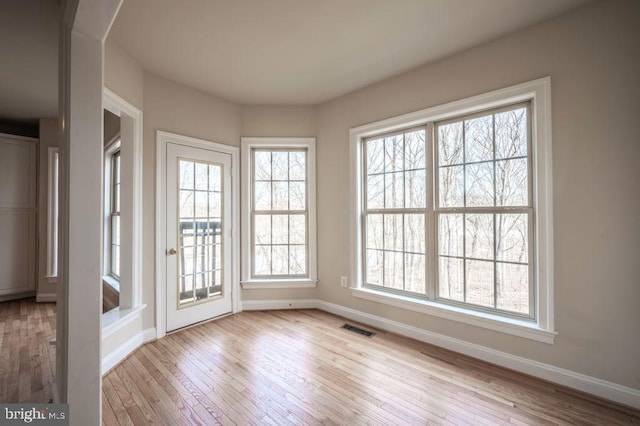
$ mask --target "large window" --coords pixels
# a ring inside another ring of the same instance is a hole
[[[291,283],[302,286],[315,285],[315,202],[314,198],[315,146],[313,139],[303,138],[243,138],[243,166],[245,166],[244,199],[249,210],[245,215],[245,227],[247,231],[244,250],[244,267],[243,287],[252,289],[252,284],[262,287],[277,285],[291,286]]]
[[[354,190],[357,215],[355,219],[355,296],[366,298],[533,338],[548,342],[554,333],[537,334],[537,330],[553,331],[550,261],[551,243],[549,116],[546,108],[549,97],[548,78],[408,115],[403,127],[403,116],[351,130],[353,153],[356,162]],[[520,334],[517,325],[534,330]]]
[[[529,254],[528,227],[531,210],[529,196],[532,176],[528,172],[529,104],[520,104],[493,111],[452,119],[427,126],[384,136],[364,139],[365,206],[364,215],[365,285],[414,294],[426,298],[428,269],[432,267],[438,285],[435,291],[435,299],[509,314],[533,317],[528,262]],[[428,234],[434,235],[437,248],[437,265],[428,265],[426,251]],[[435,163],[435,179],[427,179],[426,163]],[[435,149],[428,147],[426,135],[433,130]],[[435,206],[431,204],[428,195],[437,193]],[[435,214],[435,221],[426,220],[430,214]],[[435,223],[434,229],[428,230],[428,223]]]

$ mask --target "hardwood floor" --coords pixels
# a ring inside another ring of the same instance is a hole
[[[28,402],[47,403],[52,399],[52,395],[55,367],[55,348],[49,345],[49,341],[55,338],[56,328],[55,303],[36,303],[34,298],[25,299],[0,303],[0,402],[9,403]]]
[[[640,412],[613,404],[546,382],[390,333],[381,332],[370,338],[342,329],[343,319],[317,310],[245,312],[174,333],[163,339],[143,346],[105,376],[103,382],[103,421],[105,425],[148,424],[279,424],[394,424],[517,424],[580,424],[591,425],[640,424]]]

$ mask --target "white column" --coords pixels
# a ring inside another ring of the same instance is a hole
[[[60,159],[61,169],[60,242],[58,312],[58,362],[57,381],[58,399],[69,404],[71,425],[101,425],[101,326],[103,235],[102,211],[103,141],[103,56],[104,40],[121,4],[121,0],[67,0],[62,3],[63,15],[60,57],[60,94],[61,132]]]
[[[102,288],[101,284],[102,246],[102,212],[103,208],[102,191],[103,152],[102,135],[102,95],[103,91],[102,68],[102,41],[73,30],[71,36],[70,80],[69,141],[68,243],[67,296],[68,305],[67,319],[68,368],[67,401],[70,406],[70,417],[74,424],[92,425],[100,423],[101,399],[101,312]]]

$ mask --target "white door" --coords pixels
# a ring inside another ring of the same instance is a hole
[[[231,223],[231,155],[167,142],[166,187],[166,215],[167,293],[166,297],[167,331],[173,330],[232,312],[231,259],[230,229]]]
[[[36,228],[36,155],[37,141],[33,139],[7,135],[0,135],[0,301],[20,296],[27,295],[35,290]]]

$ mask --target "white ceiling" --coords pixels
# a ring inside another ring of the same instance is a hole
[[[0,119],[30,121],[42,117],[56,117],[58,108],[58,0],[3,1],[1,2],[0,19]]]
[[[243,104],[307,105],[320,103],[386,78],[544,20],[587,2],[589,0],[179,0],[125,0],[109,36],[140,61],[145,69],[209,93]]]

